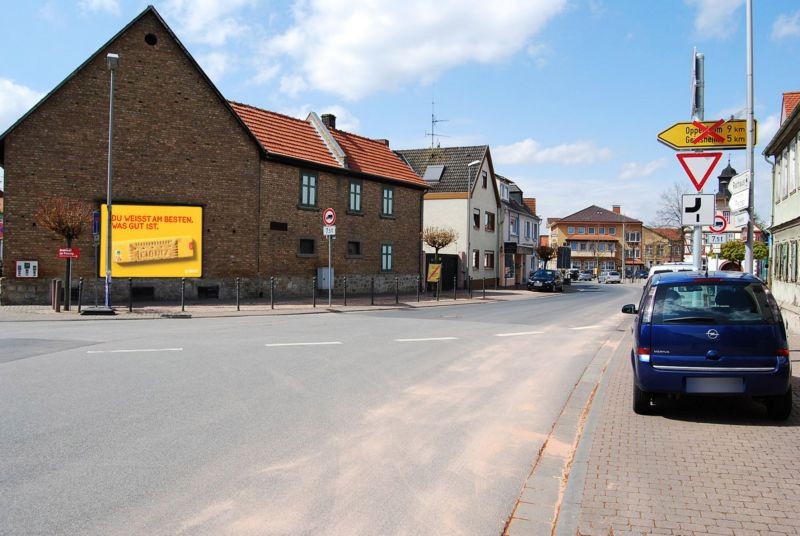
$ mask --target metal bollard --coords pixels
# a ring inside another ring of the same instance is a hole
[[[83,281],[83,277],[79,277],[78,298],[78,306],[77,310],[80,315],[82,304]]]
[[[235,280],[236,290],[236,310],[240,312],[240,278],[236,276]]]
[[[416,277],[416,300],[419,304],[420,298],[420,277],[418,274]]]
[[[275,280],[274,276],[270,276],[270,305],[271,309],[274,309],[274,296]]]
[[[371,305],[374,305],[374,292],[375,288],[374,275],[371,279]]]
[[[436,283],[436,292],[435,290],[436,297],[436,301],[438,301],[440,300],[441,288],[441,276],[438,281]]]
[[[472,299],[472,277],[470,274],[468,277],[468,291],[469,299]]]
[[[132,278],[128,278],[129,288],[129,302],[128,306],[129,312],[132,312],[133,299]]]
[[[399,280],[398,276],[395,276],[395,301],[396,305],[399,304]]]
[[[457,278],[455,275],[453,278],[453,297],[454,301],[457,300]]]
[[[184,312],[185,310],[185,278],[181,278],[181,311]]]
[[[317,292],[316,294],[317,282],[317,277],[313,275],[312,282],[312,307],[316,308],[316,300]]]
[[[343,278],[343,290],[344,306],[347,306],[347,278],[345,275]]]
[[[59,313],[61,310],[62,286],[63,284],[61,280],[55,280],[55,300],[54,302],[55,312]]]
[[[486,297],[486,279],[484,276],[482,279],[482,286],[483,298],[481,299],[485,299]]]

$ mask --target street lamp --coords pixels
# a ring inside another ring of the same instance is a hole
[[[106,240],[105,306],[108,310],[111,308],[110,301],[111,273],[112,229],[112,158],[114,99],[114,75],[119,63],[119,54],[109,53],[106,58],[106,61],[110,74],[109,113],[108,144],[107,173],[107,217]]]

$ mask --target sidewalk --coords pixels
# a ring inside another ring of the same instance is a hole
[[[752,401],[726,398],[672,401],[650,416],[638,416],[631,410],[632,378],[627,343],[617,352],[599,388],[573,461],[560,511],[553,534],[564,536],[665,534],[670,535],[695,535],[706,534],[739,535],[800,534],[800,457],[796,454],[800,439],[800,407],[797,396],[800,391],[800,334],[792,333],[789,338],[793,365],[795,399],[792,417],[787,422],[777,423],[766,419],[762,406]]]
[[[341,295],[334,296],[329,307],[327,296],[317,298],[315,305],[311,298],[278,298],[272,306],[269,299],[240,301],[238,309],[235,302],[223,300],[186,301],[183,308],[176,302],[135,302],[130,312],[127,303],[114,305],[115,316],[79,315],[77,304],[73,303],[70,311],[56,312],[47,305],[0,306],[0,321],[91,320],[177,318],[202,318],[296,314],[335,313],[404,308],[420,308],[453,305],[474,305],[521,299],[541,299],[559,294],[533,292],[520,288],[502,288],[486,289],[485,296],[482,290],[473,290],[472,299],[462,289],[454,301],[452,291],[442,293],[438,300],[430,293],[420,294],[418,302],[416,295],[400,295],[397,304],[394,295],[376,295],[373,301],[369,296],[348,296],[346,306]],[[84,303],[82,309],[93,307],[94,303]]]

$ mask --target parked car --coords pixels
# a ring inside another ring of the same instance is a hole
[[[675,262],[671,262],[652,266],[649,270],[648,277],[659,273],[678,272],[686,272],[694,270],[694,265],[691,263]]]
[[[638,269],[632,276],[636,279],[646,279],[648,276],[648,271],[644,269]]]
[[[592,281],[594,278],[594,274],[592,270],[583,270],[579,272],[578,281]]]
[[[621,283],[621,277],[618,271],[613,270],[609,271],[602,272],[598,279],[598,283]]]
[[[633,304],[624,305],[621,312],[635,315],[631,361],[634,373],[633,410],[642,415],[652,411],[651,403],[659,395],[737,395],[754,397],[765,401],[768,417],[779,420],[788,419],[792,409],[791,368],[786,330],[777,303],[761,280],[751,275],[738,272],[671,272],[653,275],[647,283],[638,307]]]
[[[569,275],[569,279],[573,281],[577,281],[579,277],[580,271],[577,269],[571,269],[568,271]]]
[[[528,280],[527,285],[528,290],[545,290],[563,292],[563,287],[564,281],[560,271],[556,270],[540,269],[531,274]]]

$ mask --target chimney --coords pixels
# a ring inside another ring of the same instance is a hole
[[[621,209],[620,205],[612,205],[612,211],[616,214],[621,214]]]
[[[329,129],[336,129],[336,116],[332,114],[322,114],[321,119],[324,125]]]
[[[534,215],[536,215],[536,198],[524,198],[523,201],[525,205],[529,208]]]
[[[387,147],[391,146],[388,139],[377,139],[374,141],[376,141],[383,144]]]

